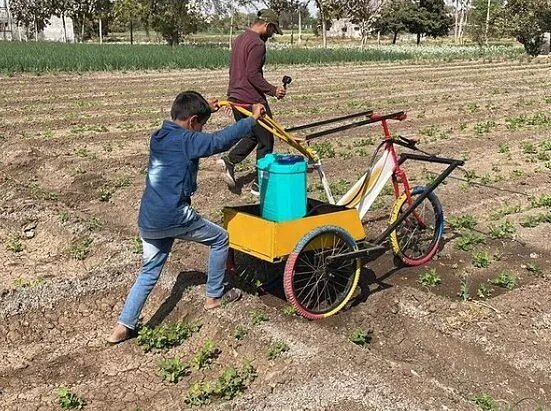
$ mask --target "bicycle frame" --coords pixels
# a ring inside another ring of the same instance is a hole
[[[393,189],[395,197],[399,199],[400,193],[399,183],[401,183],[409,205],[408,209],[375,240],[376,245],[380,243],[400,224],[411,214],[414,210],[456,167],[465,164],[461,160],[408,153],[404,153],[397,157],[394,143],[414,150],[418,150],[412,141],[404,139],[408,144],[393,138],[388,127],[388,120],[405,120],[407,115],[403,112],[398,112],[386,115],[375,114],[370,110],[364,112],[341,117],[331,120],[326,120],[302,126],[293,127],[286,130],[267,115],[257,121],[260,125],[307,157],[312,167],[317,170],[329,203],[357,209],[361,220],[365,216],[389,180],[392,179]],[[373,167],[369,170],[336,202],[322,167],[321,160],[315,151],[308,145],[311,140],[325,135],[376,122],[380,122],[383,129],[384,139],[382,144],[384,148],[383,153]],[[410,185],[405,171],[400,166],[408,159],[449,165],[427,188],[425,192],[412,201]],[[288,131],[304,129],[361,116],[368,116],[368,119],[307,135],[303,138],[297,138],[291,135]],[[248,116],[253,115],[245,106],[221,100],[220,106],[229,106]],[[307,145],[303,145],[304,140]]]
[[[383,116],[376,114],[372,114],[368,120],[361,121],[362,125],[380,121],[383,129],[384,137],[384,148],[383,153],[379,159],[372,168],[365,173],[341,198],[336,204],[351,207],[357,207],[360,219],[363,219],[389,180],[392,178],[394,194],[397,199],[401,195],[398,184],[400,180],[407,197],[408,203],[411,203],[410,187],[405,171],[400,168],[400,164],[394,146],[394,141],[390,133],[387,121],[390,119],[403,120],[407,117],[403,111],[389,115]],[[307,141],[318,137],[328,132],[322,132],[307,136]],[[338,128],[339,131],[349,126],[343,126]],[[330,188],[325,194],[331,195]]]

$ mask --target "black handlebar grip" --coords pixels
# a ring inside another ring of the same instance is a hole
[[[288,83],[289,85],[292,81],[292,78],[289,76],[283,76],[282,81],[284,87],[286,90]]]

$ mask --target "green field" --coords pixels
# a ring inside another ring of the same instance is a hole
[[[210,68],[227,67],[230,50],[223,44],[186,45],[173,48],[162,45],[92,44],[71,44],[40,42],[36,43],[0,42],[0,72],[6,73],[25,72],[69,72],[155,69]],[[475,46],[430,45],[420,46],[370,46],[364,50],[349,47],[327,48],[301,48],[284,46],[276,43],[269,46],[268,59],[267,63],[288,65],[293,64],[331,64],[344,62],[423,60],[446,60],[490,58],[516,58],[524,54],[520,47],[508,45],[500,45],[483,48]]]

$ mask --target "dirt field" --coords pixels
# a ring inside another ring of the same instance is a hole
[[[436,260],[421,268],[395,268],[390,253],[365,265],[363,290],[351,308],[327,320],[314,322],[286,314],[277,290],[264,295],[248,295],[243,301],[206,315],[202,309],[207,249],[183,242],[176,245],[159,284],[144,311],[143,322],[152,325],[184,319],[199,320],[204,327],[182,345],[167,352],[144,353],[133,340],[111,348],[104,343],[140,264],[136,219],[144,181],[149,133],[167,116],[173,97],[182,89],[193,89],[215,97],[226,93],[226,71],[194,71],[0,77],[0,265],[0,410],[57,409],[57,387],[64,386],[87,401],[86,410],[159,410],[186,409],[182,398],[194,382],[215,380],[225,367],[251,360],[259,375],[245,393],[232,401],[214,401],[207,409],[264,410],[480,410],[482,394],[490,395],[500,409],[526,410],[551,409],[551,202],[543,194],[551,194],[551,60],[535,60],[531,62],[457,62],[446,64],[409,64],[351,65],[318,68],[279,67],[266,73],[275,82],[286,73],[294,78],[288,98],[271,106],[281,123],[290,126],[369,108],[382,112],[407,109],[408,120],[392,124],[393,131],[421,138],[421,148],[434,153],[466,159],[466,166],[437,190],[448,222],[466,214],[476,219],[474,230],[446,228],[444,246]],[[330,180],[340,192],[364,172],[380,130],[372,126],[323,140],[329,158],[323,159]],[[213,158],[202,161],[195,206],[204,215],[220,223],[223,205],[253,202],[246,185],[252,180],[250,163],[240,169],[241,196],[227,192]],[[162,381],[158,368],[159,359],[179,357],[188,363],[204,341],[211,338],[222,351],[210,370],[195,371],[175,385]],[[391,208],[388,194],[369,215],[366,228],[372,237],[382,230]],[[417,184],[427,183],[438,168],[412,164],[405,167]],[[266,352],[273,341],[284,341],[291,348],[280,357],[269,361]],[[429,268],[435,268],[442,282],[435,287],[424,286],[417,280]],[[348,341],[356,327],[370,332],[371,340],[364,348]],[[505,271],[518,281],[510,289],[489,283]],[[231,123],[230,117],[221,113],[212,117],[209,129]],[[253,326],[250,311],[263,310],[270,320]],[[237,325],[249,331],[239,344],[232,336]],[[311,195],[322,196],[311,175]],[[474,245],[476,236],[486,242]]]

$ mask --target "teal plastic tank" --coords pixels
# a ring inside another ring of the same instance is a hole
[[[297,155],[268,154],[257,162],[258,176],[258,181],[260,192],[260,200],[261,216],[267,220],[279,222],[291,220],[306,216],[307,194],[307,163],[304,157]]]

